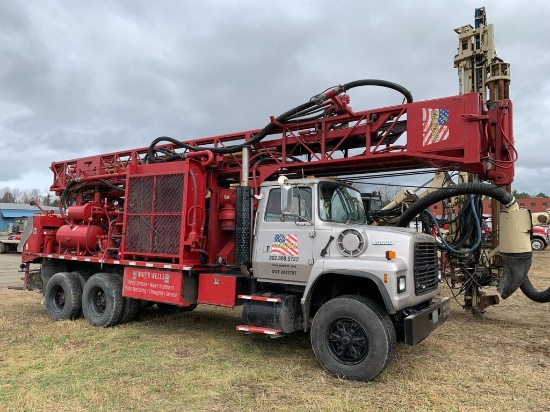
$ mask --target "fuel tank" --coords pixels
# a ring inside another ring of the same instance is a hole
[[[68,248],[78,248],[86,250],[93,251],[97,245],[99,237],[105,234],[101,227],[94,225],[64,225],[57,230],[56,237],[57,242],[62,246]]]

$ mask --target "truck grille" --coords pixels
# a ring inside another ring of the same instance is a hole
[[[438,285],[438,260],[437,245],[432,242],[420,242],[415,244],[414,261],[414,269],[415,291],[416,295],[421,295],[437,289]]]

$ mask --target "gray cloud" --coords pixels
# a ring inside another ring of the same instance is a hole
[[[457,47],[456,27],[473,23],[475,2],[395,2],[379,7],[363,1],[256,2],[252,1],[228,2],[215,1],[187,2],[158,1],[74,2],[34,1],[0,3],[0,147],[4,160],[0,173],[0,187],[17,185],[24,188],[45,187],[51,183],[50,162],[144,146],[158,135],[170,135],[183,140],[263,127],[272,115],[277,115],[330,86],[362,78],[381,78],[405,85],[419,101],[458,93],[458,82],[452,59]],[[550,64],[545,32],[550,5],[541,0],[524,7],[518,3],[492,0],[485,3],[489,21],[495,24],[498,55],[512,64],[512,97],[515,107],[515,133],[520,159],[517,166],[515,189],[534,193],[550,191],[545,182],[534,178],[539,168],[546,167],[546,138],[550,88],[546,71]],[[394,93],[370,90],[352,92],[352,105],[356,110],[397,103],[401,98]]]

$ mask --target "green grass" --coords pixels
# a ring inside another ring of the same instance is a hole
[[[537,305],[522,296],[511,298],[481,319],[474,319],[454,304],[451,319],[420,345],[413,347],[398,345],[396,357],[388,369],[373,382],[363,383],[341,380],[327,375],[317,363],[311,351],[308,334],[299,333],[279,340],[257,335],[244,335],[234,330],[240,322],[240,311],[201,306],[193,312],[164,316],[152,308],[144,309],[135,322],[107,329],[91,327],[84,319],[56,322],[48,319],[39,293],[0,289],[0,411],[343,411],[502,411],[545,410],[550,403],[550,386],[548,379],[550,360],[548,324],[550,309],[548,305]],[[525,316],[517,315],[520,308],[525,311]]]

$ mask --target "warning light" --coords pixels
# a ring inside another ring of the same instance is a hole
[[[387,260],[391,260],[395,258],[396,256],[396,252],[394,251],[386,251],[386,258]]]

